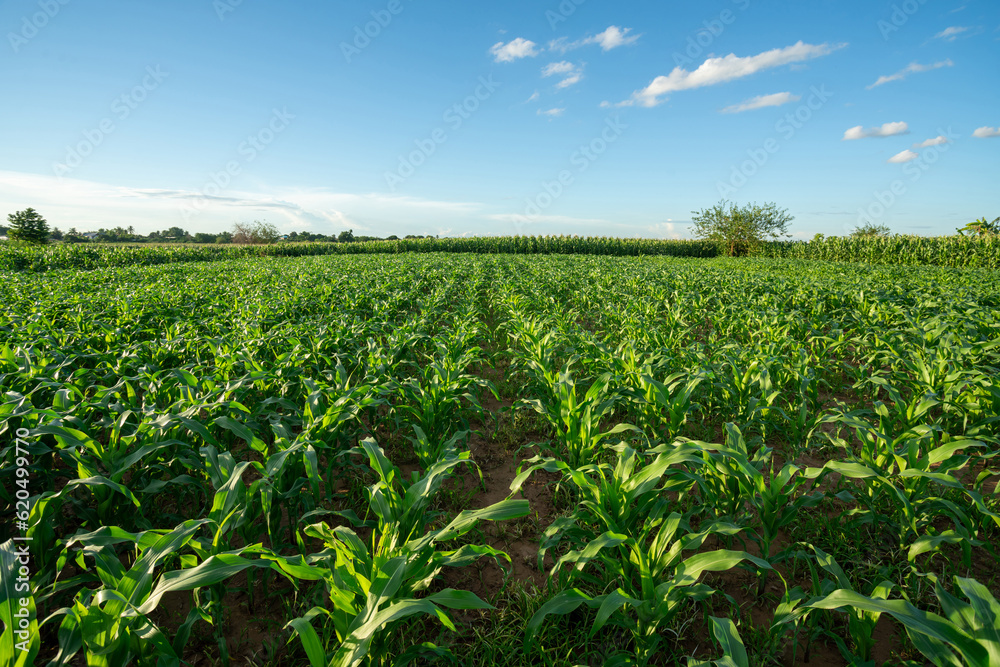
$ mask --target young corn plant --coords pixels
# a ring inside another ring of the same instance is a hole
[[[725,493],[732,494],[732,499],[722,505],[731,511],[729,519],[751,529],[746,533],[756,545],[762,558],[770,562],[780,559],[781,553],[771,554],[772,548],[782,529],[793,522],[801,510],[819,505],[823,498],[821,493],[805,495],[799,491],[810,479],[798,466],[788,463],[775,475],[772,465],[765,475],[764,468],[770,453],[766,448],[759,450],[751,459],[743,433],[735,424],[726,423],[727,438],[725,446],[702,443],[688,443],[700,452],[704,464],[697,479],[704,498]],[[767,581],[768,570],[763,570],[759,582],[758,595],[763,594]]]
[[[211,617],[198,605],[194,606],[172,642],[149,618],[166,594],[173,591],[187,591],[213,586],[250,567],[265,567],[281,571],[278,556],[270,560],[250,560],[241,554],[260,551],[253,547],[217,554],[201,562],[194,556],[180,556],[201,528],[212,523],[207,519],[188,521],[170,531],[146,531],[137,535],[117,528],[105,528],[69,539],[60,560],[63,564],[73,555],[72,548],[78,544],[83,548],[74,555],[77,565],[86,574],[78,575],[78,589],[70,606],[53,612],[40,626],[44,626],[61,618],[58,635],[60,651],[53,665],[69,665],[74,655],[83,650],[88,664],[97,667],[114,667],[135,661],[141,665],[179,665],[193,624],[200,620],[211,622]],[[114,547],[122,543],[135,545],[136,556],[128,570]],[[165,563],[179,558],[183,567],[177,570],[162,571]],[[84,583],[98,586],[91,588],[79,585]],[[92,567],[84,561],[93,558]]]
[[[718,374],[717,385],[721,391],[724,404],[738,417],[745,430],[755,427],[760,430],[762,437],[766,439],[771,418],[778,415],[775,404],[781,394],[780,389],[775,389],[767,363],[759,360],[753,360],[746,364],[746,370],[739,370],[743,364],[740,360],[728,355],[724,355],[726,370]]]
[[[810,599],[799,588],[795,589],[775,615],[774,623],[777,628],[792,621],[797,627],[803,620],[811,617],[808,603],[837,590],[855,592],[851,582],[834,558],[819,548],[812,545],[805,545],[812,553],[798,551],[795,556],[806,561],[810,570],[814,597]],[[806,651],[807,661],[812,640],[823,635],[832,638],[847,663],[856,667],[876,667],[870,657],[876,641],[874,631],[881,614],[873,609],[850,609],[848,616],[848,633],[854,648],[848,646],[841,636],[828,627],[815,629],[809,636]],[[869,595],[874,600],[885,600],[896,586],[890,582],[883,581],[871,587]],[[817,565],[829,575],[821,578]]]
[[[626,424],[620,424],[608,431],[600,431],[600,421],[615,411],[619,396],[611,387],[611,377],[608,373],[596,379],[581,396],[581,390],[571,369],[574,360],[570,359],[561,371],[550,388],[551,394],[550,400],[536,399],[524,399],[524,403],[529,405],[546,419],[555,431],[559,455],[571,466],[576,468],[589,464],[595,459],[605,440],[612,436],[628,431],[637,431],[636,427]]]
[[[433,465],[449,441],[454,444],[454,429],[456,424],[461,424],[464,434],[468,435],[468,424],[460,412],[465,405],[481,416],[483,410],[475,394],[476,390],[487,390],[496,395],[496,391],[491,382],[466,372],[468,367],[479,360],[481,350],[477,347],[464,347],[465,337],[460,337],[458,344],[454,342],[436,341],[437,353],[433,360],[421,369],[418,377],[403,381],[399,386],[401,403],[397,408],[400,420],[408,421],[417,437],[411,439],[416,454],[425,468]]]
[[[813,598],[803,604],[801,610],[806,613],[816,610],[845,610],[855,618],[864,618],[868,621],[884,613],[890,615],[903,626],[914,645],[927,660],[938,667],[992,667],[1000,663],[1000,605],[987,588],[975,580],[956,576],[953,582],[968,601],[959,599],[946,590],[935,579],[935,593],[944,612],[944,616],[922,610],[905,600],[866,596],[849,589],[838,589],[826,595]]]
[[[927,426],[913,426],[894,438],[884,427],[887,421],[898,423],[884,405],[876,404],[876,414],[884,420],[876,427],[854,414],[833,416],[827,419],[851,426],[861,445],[859,453],[855,455],[848,443],[838,437],[833,440],[848,453],[846,461],[830,461],[823,468],[863,482],[864,486],[855,493],[844,491],[838,496],[847,501],[857,500],[864,507],[849,511],[848,515],[861,522],[883,526],[896,540],[899,548],[905,550],[910,543],[909,555],[911,562],[918,554],[938,550],[944,543],[957,543],[962,546],[966,566],[971,566],[971,547],[982,543],[976,541],[977,523],[969,506],[962,507],[948,496],[967,496],[982,512],[981,496],[967,489],[953,473],[966,467],[971,457],[963,451],[984,447],[982,442],[960,438],[955,439]],[[940,532],[933,526],[943,516],[951,521],[953,530]]]
[[[698,464],[697,451],[684,447],[656,451],[656,459],[644,466],[637,452],[622,444],[614,469],[603,463],[576,470],[566,462],[550,460],[537,463],[517,476],[511,487],[515,492],[535,470],[558,471],[577,488],[581,498],[579,509],[570,517],[556,522],[546,533],[540,559],[545,551],[565,540],[574,548],[559,558],[549,575],[564,589],[543,605],[528,622],[525,649],[529,650],[547,615],[569,613],[583,605],[598,611],[590,633],[591,637],[609,622],[632,635],[635,652],[615,654],[609,665],[646,665],[656,655],[662,638],[660,632],[686,603],[708,598],[716,591],[698,580],[704,572],[728,570],[747,560],[763,568],[770,568],[767,562],[740,551],[716,550],[684,558],[683,551],[698,549],[710,535],[733,534],[740,530],[731,524],[713,523],[695,533],[689,525],[694,512],[683,515],[670,511],[670,504],[665,498],[665,491],[686,491],[692,484],[683,470],[670,468],[683,463]],[[575,583],[606,589],[609,583],[617,586],[613,592],[592,596],[577,587],[567,588]]]
[[[651,367],[646,367],[639,376],[638,397],[639,425],[645,432],[654,433],[669,442],[679,435],[690,414],[699,409],[699,405],[693,401],[693,395],[700,384],[706,379],[701,373],[693,375],[685,372],[674,373],[666,377],[661,381],[654,378]]]
[[[352,667],[368,660],[368,664],[404,664],[427,649],[441,655],[451,655],[446,649],[424,644],[395,657],[386,654],[386,637],[406,619],[417,614],[437,617],[449,630],[457,629],[444,609],[486,609],[493,608],[473,593],[448,589],[423,597],[417,596],[429,587],[443,567],[462,567],[483,556],[510,561],[508,554],[484,545],[465,545],[451,551],[439,551],[438,545],[464,536],[482,520],[507,520],[528,515],[528,500],[505,500],[480,510],[465,510],[441,528],[428,530],[435,516],[428,511],[437,490],[457,465],[470,462],[468,452],[436,463],[408,486],[372,439],[363,441],[357,453],[364,453],[379,480],[369,488],[369,504],[377,520],[367,523],[345,512],[341,515],[372,529],[371,540],[367,545],[352,529],[341,526],[331,528],[324,522],[307,526],[305,535],[322,540],[328,548],[307,558],[323,575],[330,599],[329,606],[316,607],[287,624],[302,642],[312,667]],[[332,624],[338,645],[325,647],[312,623]]]

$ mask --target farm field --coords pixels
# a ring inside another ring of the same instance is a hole
[[[441,664],[492,665],[733,665],[1000,664],[1000,461],[1000,283],[994,270],[828,263],[808,260],[424,253],[267,257],[77,271],[3,272],[0,351],[3,506],[0,664],[272,665]],[[16,575],[21,534],[30,540],[31,638],[28,652],[15,649]]]

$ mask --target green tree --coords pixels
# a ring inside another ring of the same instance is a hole
[[[763,205],[751,204],[740,207],[723,199],[718,205],[693,213],[694,232],[697,237],[719,243],[726,255],[733,256],[742,256],[747,254],[764,241],[775,240],[788,235],[787,231],[788,225],[794,218],[771,202]]]
[[[867,237],[884,237],[891,235],[891,229],[885,225],[881,225],[870,222],[868,222],[853,229],[850,236],[854,238]]]
[[[276,242],[280,237],[280,233],[274,225],[265,221],[255,221],[252,223],[244,223],[238,222],[234,224],[232,235],[232,243],[237,244],[271,244]]]
[[[338,242],[343,243],[350,243],[356,240],[353,234],[353,230],[341,231],[337,238]]]
[[[7,234],[10,239],[35,244],[44,244],[48,242],[50,233],[47,221],[31,207],[27,209],[8,215],[9,230]]]
[[[986,218],[984,217],[967,224],[963,227],[957,230],[960,235],[983,236],[995,235],[1000,234],[1000,217],[996,218],[991,222],[987,222]]]

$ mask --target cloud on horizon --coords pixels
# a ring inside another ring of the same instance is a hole
[[[135,226],[141,234],[177,225],[191,232],[218,232],[230,228],[235,220],[272,215],[280,218],[269,220],[284,231],[311,231],[329,233],[352,228],[356,231],[378,229],[387,233],[426,233],[440,223],[463,224],[482,213],[480,203],[435,201],[397,195],[340,193],[324,189],[282,189],[272,193],[256,193],[233,190],[221,195],[207,196],[197,191],[126,187],[72,178],[0,170],[0,202],[15,211],[31,206],[40,211],[50,224],[65,230],[74,226],[80,231],[95,231],[100,228]],[[397,223],[400,218],[417,221],[404,226]]]

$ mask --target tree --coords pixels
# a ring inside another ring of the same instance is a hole
[[[237,244],[271,244],[275,242],[280,238],[280,234],[274,225],[265,221],[255,221],[252,223],[242,223],[238,222],[234,224],[232,235],[232,243]]]
[[[891,235],[891,230],[888,226],[875,224],[871,222],[866,223],[853,229],[850,236],[853,238],[876,237],[885,237]]]
[[[963,227],[957,230],[960,235],[981,236],[997,235],[1000,234],[1000,216],[991,222],[987,222],[986,218],[984,217],[967,224]]]
[[[47,221],[31,207],[27,209],[8,215],[9,228],[7,234],[10,239],[36,244],[44,244],[48,242],[50,233]]]
[[[338,242],[343,243],[350,243],[355,241],[355,238],[353,234],[353,230],[341,231],[337,238]]]
[[[783,236],[788,236],[787,229],[788,225],[794,218],[783,209],[779,209],[772,202],[762,205],[752,204],[740,207],[723,199],[719,204],[695,213],[693,217],[695,236],[719,243],[725,253],[730,256],[742,256],[747,254],[755,247],[766,240],[775,240]]]
[[[170,241],[183,242],[187,240],[189,236],[187,232],[180,227],[174,226],[161,233],[165,240]]]

